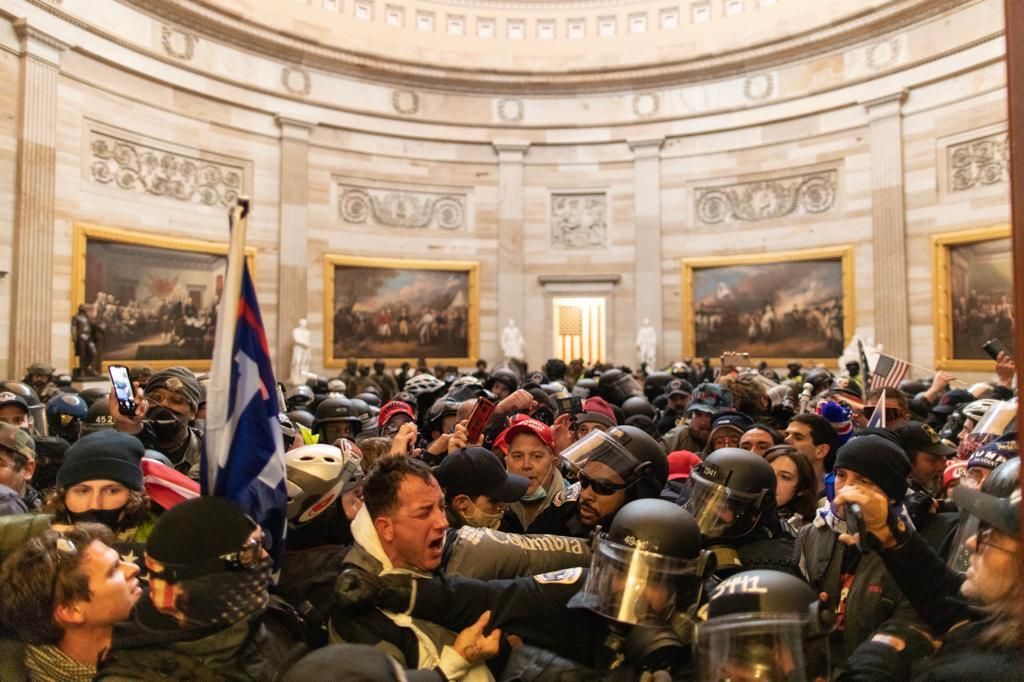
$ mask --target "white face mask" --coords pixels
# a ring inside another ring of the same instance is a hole
[[[471,511],[464,512],[460,512],[466,524],[473,527],[484,528],[488,528],[494,530],[498,529],[504,515],[502,512],[494,513],[487,513],[478,508],[474,503],[470,502],[471,507]]]

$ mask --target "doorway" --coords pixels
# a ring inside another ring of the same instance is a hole
[[[606,352],[606,297],[554,297],[553,302],[553,355],[567,363],[574,359],[582,359],[585,364],[589,365],[595,362],[603,362]]]

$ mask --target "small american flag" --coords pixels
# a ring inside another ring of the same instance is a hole
[[[901,360],[883,354],[879,356],[870,378],[870,389],[885,388],[890,388],[897,389],[899,385],[906,377],[910,368],[909,364]]]

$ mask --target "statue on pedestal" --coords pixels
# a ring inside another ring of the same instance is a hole
[[[86,306],[83,304],[78,306],[78,311],[73,317],[71,323],[76,355],[78,359],[78,364],[73,373],[77,379],[94,378],[100,376],[99,357],[95,341],[93,324],[88,315]]]
[[[310,333],[307,327],[307,319],[299,319],[298,326],[292,330],[293,346],[290,367],[290,383],[297,385],[305,383],[305,375],[309,368],[309,353],[311,341]]]
[[[636,346],[639,363],[647,368],[653,367],[656,361],[657,332],[650,324],[650,320],[645,318],[636,338]]]
[[[507,326],[503,329],[500,342],[503,353],[506,358],[513,359],[523,359],[525,341],[523,336],[513,319],[509,319]]]

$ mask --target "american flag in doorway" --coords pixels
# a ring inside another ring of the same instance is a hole
[[[906,377],[910,368],[909,364],[901,360],[883,354],[879,356],[870,378],[870,389],[885,388],[890,388],[897,389],[899,385]]]

